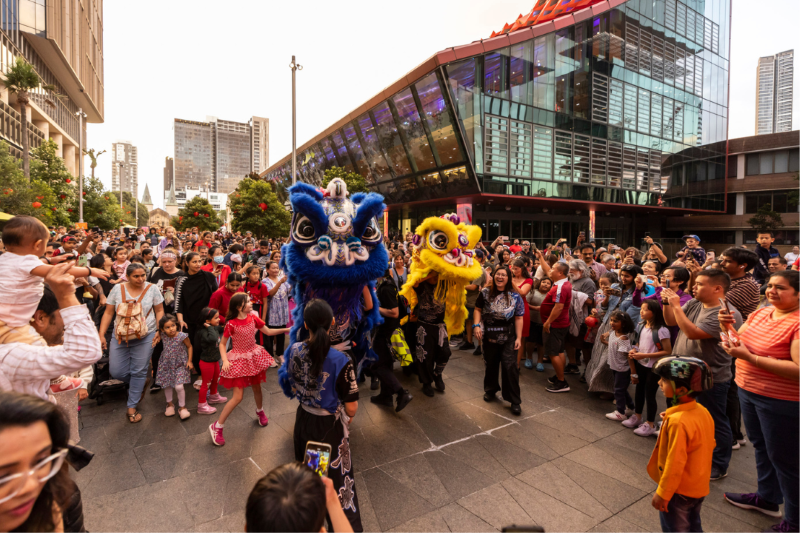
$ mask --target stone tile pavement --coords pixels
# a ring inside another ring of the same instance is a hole
[[[585,389],[574,376],[568,377],[573,390],[566,394],[547,394],[544,381],[549,374],[522,369],[523,416],[514,417],[504,401],[483,402],[483,359],[458,350],[445,370],[446,393],[430,398],[423,395],[415,378],[400,376],[415,398],[401,414],[370,403],[368,382],[351,428],[351,443],[363,523],[367,531],[494,531],[510,524],[537,524],[549,531],[661,531],[657,513],[649,504],[656,485],[646,475],[646,465],[655,440],[641,437],[602,416],[613,407]],[[137,425],[126,421],[124,397],[114,398],[98,407],[93,400],[83,402],[81,445],[98,454],[89,466],[74,476],[82,491],[86,528],[91,531],[243,531],[245,500],[256,480],[275,467],[293,459],[292,434],[297,402],[285,398],[279,389],[276,371],[271,370],[263,387],[269,427],[257,426],[253,396],[248,392],[225,426],[226,446],[213,447],[206,427],[217,417],[196,415],[197,391],[187,387],[187,403],[193,414],[187,421],[163,417],[164,393],[148,394],[139,408],[145,418]],[[752,445],[734,452],[728,477],[713,484],[702,511],[705,531],[760,531],[774,522],[769,517],[735,508],[722,500],[723,491],[755,492],[756,474]]]

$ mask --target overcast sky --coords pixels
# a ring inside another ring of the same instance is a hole
[[[232,0],[225,2],[193,0],[138,0],[134,2],[104,1],[105,123],[88,125],[88,147],[109,150],[99,158],[96,174],[110,187],[112,142],[129,139],[139,149],[139,196],[147,183],[156,207],[163,204],[163,169],[165,156],[173,156],[173,118],[203,121],[208,115],[244,123],[253,115],[270,118],[270,163],[279,160],[291,151],[291,81],[289,65],[293,53],[305,70],[298,73],[298,109],[297,140],[298,146],[364,102],[437,51],[488,36],[506,22],[529,12],[535,0],[406,0],[388,3],[371,0],[320,1]],[[733,19],[731,65],[730,138],[754,135],[756,65],[758,57],[792,49],[798,41],[799,0],[772,0],[768,9],[753,9],[753,0],[733,0]],[[800,86],[794,93],[795,109],[800,113]]]

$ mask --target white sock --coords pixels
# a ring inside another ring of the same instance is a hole
[[[257,407],[256,412],[257,413],[263,413],[263,408],[259,409]]]
[[[224,424],[223,424],[218,421],[217,420],[216,424],[218,428],[223,428],[224,426]]]
[[[175,387],[176,393],[177,391],[178,402],[181,407],[185,407],[185,392],[184,385],[182,384],[177,384]]]

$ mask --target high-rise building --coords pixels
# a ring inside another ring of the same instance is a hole
[[[165,157],[164,177],[163,190],[168,191],[172,186],[174,178],[174,160],[170,157]]]
[[[80,157],[79,142],[81,135],[86,139],[86,123],[102,123],[104,113],[103,0],[70,1],[58,0],[6,0],[0,6],[0,73],[5,75],[19,56],[31,64],[43,83],[53,86],[53,90],[37,89],[29,93],[30,100],[27,106],[28,133],[31,151],[49,138],[57,144],[57,155],[63,158],[70,173],[77,177]],[[0,136],[10,147],[12,153],[18,157],[22,155],[22,136],[19,109],[15,95],[11,94],[0,84]],[[86,114],[82,133],[77,113],[80,109]]]
[[[138,196],[138,148],[128,141],[119,141],[112,144],[112,158],[111,162],[112,170],[112,191],[119,191],[130,192],[133,196]]]
[[[759,58],[757,70],[756,117],[756,135],[767,134],[792,131],[793,67],[793,49],[775,55]]]
[[[268,163],[269,119],[254,116],[246,123],[232,121],[209,117],[203,122],[175,119],[174,132],[174,162],[168,158],[165,169],[165,192],[169,189],[167,181],[168,168],[172,165],[172,179],[176,189],[187,188],[201,188],[222,193],[231,193],[241,180],[251,172],[263,171]]]
[[[269,167],[269,119],[260,117],[253,116],[250,121],[251,131],[251,158],[252,172],[261,173]]]

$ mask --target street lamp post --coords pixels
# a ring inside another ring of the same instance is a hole
[[[292,73],[292,185],[294,185],[296,181],[296,71],[303,69],[302,65],[297,64],[293,54],[290,66]]]
[[[120,200],[121,215],[124,219],[123,191],[122,181],[122,170],[125,166],[124,162],[117,161],[117,163],[119,170],[119,178]],[[121,218],[120,227],[120,233],[124,233],[124,225]]]
[[[80,107],[77,113],[76,113],[79,118],[79,222],[84,223],[83,210],[84,205],[83,192],[84,168],[83,163],[84,156],[83,151],[83,119],[87,116]]]

